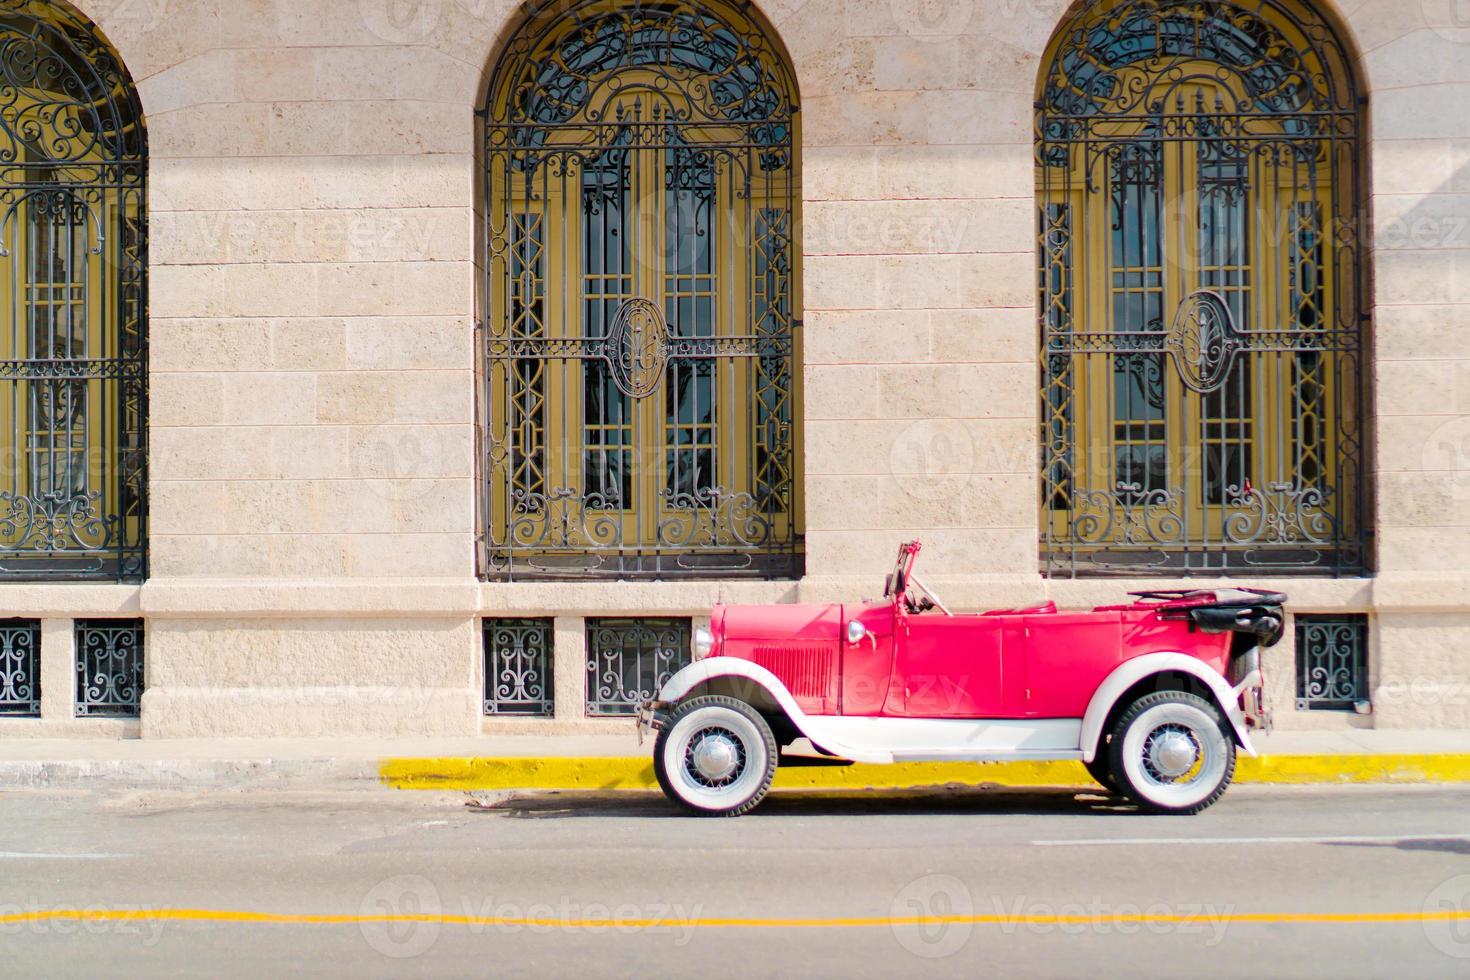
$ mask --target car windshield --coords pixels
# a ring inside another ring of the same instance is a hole
[[[899,548],[894,569],[885,582],[885,597],[895,595],[904,591],[913,560],[913,553],[909,544],[902,544]]]

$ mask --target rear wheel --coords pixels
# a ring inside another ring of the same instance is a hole
[[[1185,692],[1165,691],[1149,694],[1135,701],[1117,721],[1108,750],[1109,766],[1122,793],[1150,812],[1172,814],[1194,814],[1217,802],[1230,783],[1235,765],[1235,744],[1220,711],[1209,701]]]
[[[738,816],[756,807],[770,789],[777,763],[777,747],[769,725],[753,707],[738,699],[721,696],[704,696],[684,701],[673,709],[654,747],[654,770],[660,786],[669,798],[695,814],[707,816]]]

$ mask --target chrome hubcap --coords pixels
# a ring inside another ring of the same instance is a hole
[[[740,763],[740,750],[730,736],[723,732],[707,732],[697,737],[691,749],[689,762],[701,777],[711,782],[725,780],[734,774]]]
[[[1155,732],[1151,737],[1146,751],[1149,767],[1158,777],[1166,779],[1178,778],[1193,768],[1199,756],[1199,746],[1190,733],[1173,727]]]

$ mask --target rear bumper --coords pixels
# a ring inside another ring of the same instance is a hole
[[[1231,671],[1232,693],[1236,700],[1247,728],[1256,731],[1270,732],[1272,727],[1272,716],[1265,703],[1264,688],[1264,674],[1261,662],[1261,648],[1257,645],[1234,659]]]
[[[1273,714],[1265,704],[1263,687],[1258,686],[1243,691],[1241,695],[1241,708],[1248,727],[1254,731],[1261,731],[1269,734],[1273,728]]]

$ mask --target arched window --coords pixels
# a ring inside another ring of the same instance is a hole
[[[1055,36],[1043,65],[1037,113],[1042,370],[1041,560],[1046,574],[1137,573],[1175,574],[1360,573],[1365,567],[1364,455],[1365,309],[1360,203],[1362,107],[1348,54],[1331,24],[1299,0],[1124,0],[1079,5]]]
[[[16,0],[0,11],[0,279],[0,452],[0,579],[97,578],[140,580],[145,574],[146,249],[145,196],[146,150],[142,113],[128,73],[95,27],[66,5],[48,0]]]
[[[485,574],[492,578],[799,574],[802,553],[797,380],[799,169],[796,92],[785,59],[743,3],[564,1],[542,5],[515,33],[494,70],[485,117],[485,314],[482,448]]]

